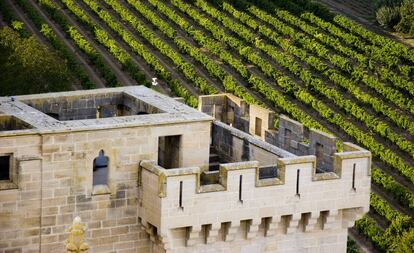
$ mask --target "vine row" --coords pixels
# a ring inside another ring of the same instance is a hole
[[[189,5],[179,0],[171,0],[172,4],[185,13],[206,29],[210,31],[215,38],[225,43],[239,52],[245,59],[260,67],[264,73],[275,80],[277,84],[283,89],[285,94],[293,95],[295,97],[306,105],[310,106],[314,109],[324,118],[329,122],[339,127],[349,135],[356,139],[357,142],[366,147],[376,156],[399,171],[403,175],[414,183],[414,175],[413,168],[405,164],[404,160],[389,149],[378,143],[371,135],[360,130],[353,124],[349,122],[340,115],[331,110],[330,108],[291,81],[289,77],[277,72],[272,66],[265,61],[252,50],[233,37],[229,36],[208,19],[204,17],[196,11]]]
[[[68,9],[85,25],[92,29],[94,32],[95,39],[109,50],[109,51],[122,65],[126,69],[133,73],[136,66],[133,62],[132,58],[122,49],[117,45],[116,41],[110,38],[107,32],[97,26],[93,22],[73,0],[61,0]],[[127,40],[127,44],[150,65],[160,79],[166,81],[167,84],[173,92],[175,94],[184,98],[187,104],[193,107],[197,107],[198,101],[178,80],[172,78],[170,73],[165,69],[155,56],[145,49],[144,45],[141,44],[134,40]]]

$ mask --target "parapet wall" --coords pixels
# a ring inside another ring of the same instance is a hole
[[[229,125],[242,131],[249,133],[259,139],[265,140],[266,132],[274,130],[274,123],[275,113],[272,111],[257,105],[250,105],[241,99],[230,94],[219,94],[215,95],[199,96],[199,110],[207,114],[212,116],[217,120]]]
[[[316,165],[319,171],[324,171],[329,172],[333,171],[334,161],[333,155],[336,151],[336,137],[324,132],[313,129],[308,129],[302,124],[281,114],[278,119],[278,130],[275,130],[274,125],[276,118],[276,114],[272,111],[256,105],[250,105],[238,98],[230,94],[218,94],[218,95],[199,96],[199,110],[214,117],[218,120],[228,125],[232,126],[257,138],[265,141],[282,149],[299,156],[308,155],[315,155],[317,158]],[[242,160],[237,153],[236,156],[241,161],[249,160],[248,155],[249,151],[244,139],[244,145],[236,145],[238,148],[243,154]],[[231,155],[231,150],[227,149],[228,153]],[[228,136],[226,140],[231,140]]]
[[[259,140],[256,138],[242,131],[229,126],[216,120],[212,125],[212,145],[221,157],[222,161],[236,162],[247,161],[258,161],[263,166],[275,165],[277,162],[277,158],[286,157],[293,157],[296,156],[282,149]]]
[[[283,228],[276,233],[282,236],[300,228],[303,232],[328,229],[328,222],[334,220],[341,221],[341,228],[345,229],[351,226],[357,217],[368,211],[369,207],[370,177],[370,152],[360,149],[347,152],[334,154],[337,173],[316,173],[316,156],[309,156],[281,158],[277,160],[278,178],[260,180],[258,170],[260,164],[256,162],[244,162],[224,164],[220,165],[220,177],[219,184],[202,186],[200,182],[200,171],[198,167],[166,170],[149,161],[141,161],[140,176],[140,200],[141,204],[139,214],[144,226],[152,228],[153,236],[162,241],[167,252],[183,252],[174,250],[178,245],[191,246],[204,240],[221,241],[232,237],[232,232],[240,230],[244,221],[247,239],[256,235],[261,227],[264,234],[273,234],[272,225]],[[177,229],[186,233],[182,238],[173,233]],[[204,239],[199,241],[202,229],[207,229]]]
[[[302,124],[283,115],[280,115],[279,120],[278,136],[277,140],[274,144],[296,155],[316,155],[316,165],[319,171],[331,172],[334,168],[334,154],[337,150],[336,146],[337,138],[327,133],[313,129],[307,129]]]
[[[61,96],[53,98],[38,98],[22,100],[26,104],[58,120],[64,121],[71,120],[91,119],[121,116],[127,116],[141,114],[146,114],[161,113],[159,109],[133,97],[125,93],[119,92],[109,92],[107,93],[90,95],[68,96]]]
[[[243,131],[248,131],[249,127],[248,114],[248,104],[242,100],[236,97],[230,95],[224,94],[220,94],[218,95],[208,95],[199,97],[199,110],[213,117],[217,120],[225,123],[239,129]]]

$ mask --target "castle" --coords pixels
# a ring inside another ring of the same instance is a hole
[[[271,252],[346,252],[347,230],[369,207],[371,153],[351,143],[343,143],[343,152],[337,152],[335,136],[311,129],[281,115],[275,128],[275,113],[259,106],[248,104],[233,96],[225,94],[199,97],[199,111],[182,104],[179,100],[164,96],[144,87],[136,86],[0,98],[0,252],[66,252],[64,245],[68,228],[75,216],[80,216],[87,227],[85,237],[91,252],[189,253],[198,252],[248,253]]]

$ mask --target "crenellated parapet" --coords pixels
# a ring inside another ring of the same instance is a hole
[[[164,169],[152,161],[142,161],[140,165],[139,180],[140,184],[139,213],[143,227],[152,228],[153,236],[164,242],[164,247],[167,252],[188,252],[180,250],[221,242],[229,242],[235,240],[250,240],[258,236],[265,238],[275,236],[281,237],[296,233],[305,233],[324,232],[333,229],[345,229],[352,226],[355,220],[368,211],[369,205],[371,153],[349,143],[344,143],[344,152],[334,154],[334,171],[325,173],[316,173],[316,157],[312,155],[277,159],[277,176],[273,178],[260,179],[259,174],[260,164],[254,161],[220,164],[218,183],[205,185],[200,180],[201,168],[190,168]]]
[[[316,167],[319,172],[332,172],[334,165],[334,155],[337,151],[338,139],[331,134],[314,129],[309,129],[299,122],[292,119],[284,115],[276,116],[275,112],[257,105],[249,105],[244,101],[230,94],[213,94],[215,95],[199,96],[199,110],[212,116],[223,123],[249,134],[256,139],[261,140],[278,147],[283,150],[299,156],[316,155]]]

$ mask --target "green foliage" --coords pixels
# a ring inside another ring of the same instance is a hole
[[[371,193],[370,200],[370,204],[374,211],[380,215],[384,217],[389,221],[393,221],[397,219],[399,220],[401,229],[399,230],[403,230],[410,227],[412,225],[413,225],[410,217],[401,215],[399,212],[394,210],[390,205],[377,195],[373,193]]]
[[[376,19],[378,23],[382,26],[387,27],[392,27],[398,23],[400,19],[400,14],[399,7],[393,7],[383,6],[377,10],[376,13]]]
[[[192,106],[197,107],[197,99],[166,70],[156,57],[121,24],[118,19],[146,41],[147,45],[157,49],[192,84],[205,94],[217,92],[182,55],[186,55],[204,69],[212,77],[219,81],[224,89],[252,103],[258,103],[249,90],[259,94],[275,107],[310,127],[326,130],[299,107],[298,103],[313,110],[322,118],[347,134],[405,177],[414,183],[414,168],[406,164],[404,159],[385,144],[378,143],[376,136],[382,136],[410,155],[414,156],[414,143],[394,129],[397,127],[406,130],[408,134],[414,135],[414,125],[409,114],[414,114],[414,104],[404,92],[414,95],[414,83],[410,80],[413,70],[412,63],[414,59],[412,52],[399,44],[367,31],[358,25],[340,16],[335,17],[333,23],[324,20],[310,12],[301,12],[300,17],[280,9],[273,11],[275,5],[266,0],[246,1],[238,0],[236,5],[219,0],[212,0],[217,8],[213,7],[205,1],[197,0],[190,4],[180,0],[171,0],[174,9],[160,1],[148,0],[145,5],[138,0],[128,0],[123,3],[113,0],[96,1],[83,0],[105,24],[135,53],[147,62],[162,80],[166,82],[174,93],[185,98],[186,102]],[[380,250],[397,249],[396,241],[412,240],[408,232],[413,223],[410,218],[399,213],[378,196],[373,194],[371,198],[371,209],[384,218],[391,225],[384,231],[378,227],[374,220],[366,217],[357,222],[357,229],[369,237]],[[73,0],[62,0],[67,8],[88,28],[92,31],[97,41],[107,48],[129,73],[133,73],[137,68],[131,56],[112,39],[108,32],[97,26]],[[392,195],[403,206],[414,209],[414,198],[411,192],[388,175],[375,168],[371,171],[373,182]],[[74,28],[68,27],[65,20],[61,18],[50,0],[39,0],[56,22],[67,29],[69,37],[93,60],[97,53],[84,37]],[[299,3],[306,5],[305,0],[278,1],[277,5],[293,6]],[[261,6],[268,5],[271,14],[250,4],[259,1]],[[197,46],[182,37],[176,27],[187,34]],[[225,63],[238,75],[237,79],[224,68]],[[364,132],[358,124],[364,124],[370,131]],[[343,113],[352,117],[357,123],[352,123]],[[239,83],[240,78],[246,83],[246,88]],[[146,19],[145,24],[140,21],[138,15]],[[156,27],[158,33],[151,30],[148,26]],[[42,33],[50,34],[46,26]],[[322,102],[321,97],[328,100],[329,104]],[[384,103],[385,98],[395,105]],[[156,34],[163,33],[163,39]],[[339,151],[342,146],[337,142]],[[106,8],[113,8],[109,13]]]
[[[394,252],[393,247],[394,249],[395,245],[398,245],[401,240],[402,237],[409,231],[413,224],[412,223],[411,218],[407,216],[399,215],[394,218],[389,226],[384,232],[383,236],[382,237],[382,241],[383,247],[387,249],[389,253],[390,252]]]
[[[213,36],[238,50],[240,55],[260,68],[268,77],[276,79],[276,83],[281,86],[286,94],[292,95],[307,105],[311,105],[322,116],[331,123],[334,124],[352,136],[361,144],[370,149],[374,156],[378,156],[387,163],[398,169],[400,173],[414,182],[414,169],[406,165],[402,159],[392,151],[376,141],[371,135],[363,132],[353,124],[344,119],[341,115],[337,114],[327,106],[311,95],[301,87],[276,69],[256,53],[254,49],[247,46],[244,43],[229,35],[221,36],[222,30],[215,25],[204,20],[198,23],[212,32]],[[207,5],[204,1],[199,0],[194,3],[200,8],[213,17],[217,19],[227,28],[241,36],[244,40],[253,44],[271,57],[279,64],[287,69],[294,75],[301,79],[308,89],[317,91],[331,100],[338,106],[354,116],[376,132],[394,142],[402,149],[412,153],[414,145],[402,137],[392,132],[385,122],[381,122],[375,117],[369,114],[357,105],[346,99],[336,90],[325,85],[323,81],[317,78],[310,72],[294,61],[292,57],[270,46],[260,42],[254,35],[246,31],[244,27],[236,23],[215,9]],[[178,0],[173,0],[172,3],[178,7],[184,10],[197,21],[202,19],[195,17],[195,12],[190,10],[189,6]],[[374,80],[367,77],[367,83]],[[284,12],[281,14],[285,15],[288,13]]]
[[[414,50],[410,50],[403,45],[390,39],[367,30],[362,27],[358,24],[350,20],[343,16],[337,15],[333,20],[336,24],[343,28],[348,30],[356,35],[360,36],[368,41],[373,44],[372,48],[375,48],[376,55],[380,55],[389,61],[394,59],[387,57],[387,53],[391,56],[393,55],[398,56],[411,62],[414,63]],[[388,65],[392,64],[392,62],[389,62]]]
[[[201,46],[209,50],[209,52],[215,55],[228,64],[243,77],[247,80],[250,85],[250,88],[260,93],[276,107],[290,115],[294,118],[301,121],[305,126],[326,131],[321,125],[300,109],[293,103],[288,100],[284,95],[280,93],[255,75],[251,73],[242,62],[230,54],[226,48],[225,44],[221,43],[226,39],[230,39],[226,42],[236,46],[241,44],[229,37],[223,35],[225,35],[224,31],[217,29],[215,25],[207,18],[204,17],[182,2],[176,2],[180,9],[189,13],[191,13],[191,17],[197,20],[206,27],[210,28],[210,30],[215,38],[221,38],[219,42],[211,38],[200,31],[195,29],[184,19],[173,10],[162,3],[162,2],[154,0],[149,0],[149,3],[153,5],[156,9],[167,17],[179,26]],[[255,56],[251,56],[258,60],[260,59]],[[242,52],[243,48],[239,48]],[[236,87],[239,89],[240,85]]]
[[[11,23],[14,19],[16,17],[14,17],[11,9],[7,1],[0,1],[0,9],[2,16],[3,20],[7,23]]]
[[[86,89],[94,88],[95,84],[90,81],[89,78],[84,70],[80,65],[76,59],[73,53],[59,40],[54,32],[44,21],[37,13],[33,7],[30,2],[22,0],[16,0],[16,2],[25,12],[30,19],[35,25],[36,27],[50,43],[53,47],[59,54],[61,58],[65,59],[66,64],[72,75],[76,77],[79,81],[82,87]]]
[[[25,24],[18,19],[14,14],[11,8],[11,7],[7,1],[0,1],[0,11],[2,18],[6,23],[8,25],[18,32],[23,37],[29,37],[30,35],[27,30]]]
[[[92,46],[80,33],[75,27],[70,25],[66,19],[63,14],[60,13],[59,7],[49,0],[37,0],[40,4],[47,12],[51,17],[69,36],[77,47],[83,51],[89,58],[90,62],[98,69],[101,75],[106,81],[107,86],[120,86],[116,77],[112,71],[106,66],[103,59]]]
[[[359,253],[359,251],[355,241],[354,241],[348,237],[347,242],[347,253]]]
[[[414,36],[414,0],[405,0],[399,8],[401,19],[397,25],[395,27],[396,30],[400,32],[408,34],[412,36]]]
[[[187,104],[194,107],[197,107],[198,101],[179,81],[172,78],[171,73],[167,72],[157,58],[147,50],[145,49],[144,45],[133,39],[131,35],[127,33],[112,21],[111,23],[116,31],[120,33],[125,42],[130,46],[132,50],[143,58],[152,68],[156,72],[158,77],[166,82],[170,88],[176,95],[184,98]],[[95,25],[92,21],[76,3],[71,0],[62,0],[66,7],[85,25],[92,29],[93,29],[96,40],[107,48],[122,65],[125,70],[132,74],[138,73],[139,76],[140,71],[134,63],[132,59],[125,51],[118,47],[116,41],[110,38],[107,32]],[[107,18],[107,22],[113,19],[108,19],[108,15],[103,15]],[[97,4],[90,3],[94,6]]]
[[[411,229],[405,233],[401,236],[399,240],[395,240],[390,248],[391,248],[391,251],[397,253],[405,253],[414,252],[414,229]]]
[[[395,7],[400,5],[403,1],[404,0],[373,0],[375,9],[378,9],[383,6],[390,7]]]
[[[262,8],[262,9],[271,10],[276,8],[285,9],[295,14],[300,14],[304,12],[311,12],[327,20],[332,20],[333,14],[329,11],[327,7],[323,5],[313,1],[307,0],[292,0],[288,1],[284,0],[274,0],[270,1],[264,0],[249,0],[249,2]],[[240,5],[239,1],[231,1],[235,2]]]
[[[39,43],[34,37],[22,38],[17,32],[6,26],[0,30],[0,73],[2,73],[0,80],[0,96],[26,94],[68,90],[70,88],[69,81],[69,74],[66,66],[56,53],[50,51],[46,46]]]
[[[330,68],[318,58],[307,54],[305,50],[300,49],[288,40],[283,38],[279,34],[265,26],[258,26],[251,21],[247,22],[247,20],[252,20],[251,17],[236,10],[229,4],[223,2],[223,8],[229,12],[235,17],[252,28],[257,30],[262,34],[274,42],[287,52],[296,56],[310,66],[330,79],[333,83],[342,87],[359,100],[367,104],[371,104],[374,110],[383,114],[388,117],[401,127],[409,129],[410,133],[414,134],[414,125],[409,118],[403,115],[396,113],[394,109],[386,105],[379,99],[365,92],[361,91],[353,81],[348,79],[339,72]],[[322,46],[310,41],[303,39],[303,35],[299,34],[295,31],[288,28],[272,16],[266,14],[262,11],[257,9],[253,10],[258,18],[275,25],[277,31],[296,39],[308,50],[328,60],[334,65],[354,76],[359,75],[358,69],[352,69],[349,61],[340,56],[330,54],[329,51]],[[392,91],[381,83],[374,79],[368,77],[367,73],[361,73],[362,76],[366,83],[378,90],[387,97],[394,97],[394,102],[398,101],[397,97],[401,97],[400,95]],[[265,51],[267,50],[270,55],[274,53],[277,49],[269,45],[264,46],[257,40],[255,40],[256,47],[261,48]],[[382,132],[388,131],[388,127],[383,125]],[[298,22],[301,22],[289,14],[290,21],[294,19]],[[404,102],[400,102],[404,108],[407,104]],[[302,21],[300,25],[307,26]],[[295,68],[300,71],[299,65]]]
[[[374,193],[371,193],[370,204],[372,210],[382,217],[383,217],[390,223],[387,229],[383,231],[379,229],[374,220],[366,216],[356,222],[356,228],[371,240],[376,248],[389,252],[396,252],[397,248],[401,247],[400,243],[402,238],[406,238],[406,242],[410,242],[410,233],[412,233],[413,222],[411,217],[401,214],[397,211],[393,210],[390,205]]]
[[[391,28],[393,27],[395,30],[409,35],[414,36],[414,0],[376,0],[374,3],[376,10],[376,17],[377,21],[380,25],[387,26]]]
[[[181,38],[177,36],[171,26],[166,22],[160,19],[151,11],[143,5],[140,1],[136,0],[126,0],[133,8],[142,15],[158,28],[162,32],[168,37],[172,39],[177,46],[182,52],[187,54],[198,62],[213,76],[217,78],[221,81],[225,91],[233,93],[237,96],[243,98],[246,102],[251,103],[256,103],[255,99],[242,87],[237,84],[231,75],[227,74],[222,67],[208,57],[202,53],[200,49],[193,46]],[[108,3],[119,13],[124,12],[128,14],[128,12],[123,9],[124,8],[115,2],[117,1],[108,0],[104,0]],[[130,21],[131,25],[135,23]]]
[[[385,173],[378,169],[379,168],[374,167],[371,171],[371,178],[373,183],[381,187],[391,194],[392,194],[395,199],[396,200],[403,206],[407,207],[411,209],[414,209],[414,195],[405,187],[399,183],[391,176],[386,175]]]
[[[13,20],[11,24],[12,28],[17,31],[19,31],[23,29],[24,29],[24,23],[20,21],[14,20]]]
[[[188,63],[166,43],[160,39],[151,31],[138,21],[136,17],[130,14],[127,10],[122,7],[118,6],[119,13],[122,19],[131,23],[134,29],[153,46],[158,49],[160,53],[168,57],[173,62],[189,81],[195,84],[203,94],[213,94],[218,92],[213,86],[209,85],[205,79],[198,75],[196,69],[192,65]],[[133,37],[133,35],[126,30],[114,20],[108,12],[100,8],[96,2],[91,0],[84,0],[85,3],[113,30],[125,41],[128,43],[136,43],[136,41]]]
[[[364,216],[364,217],[356,221],[355,226],[358,231],[368,237],[373,243],[375,247],[381,250],[385,250],[386,245],[384,245],[383,238],[383,234],[384,232],[380,229],[378,227],[373,219],[366,216]]]

